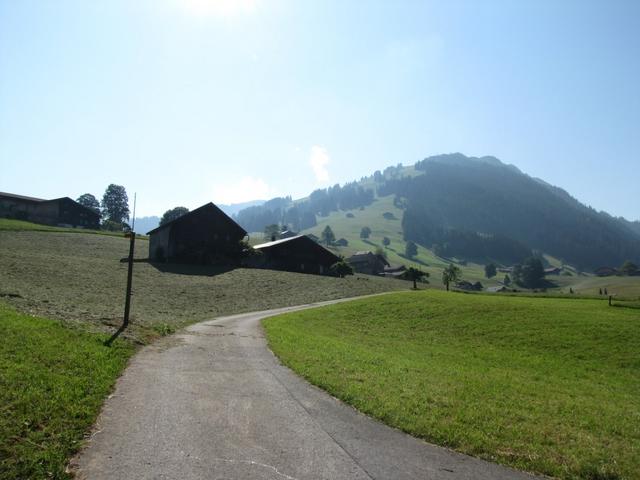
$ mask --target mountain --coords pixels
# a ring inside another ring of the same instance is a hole
[[[245,202],[233,204],[216,204],[220,209],[229,216],[231,217],[239,212],[244,209],[254,206],[258,206],[264,204],[266,200],[254,200]]]
[[[640,261],[640,236],[635,222],[627,222],[583,205],[565,191],[542,180],[528,176],[513,165],[507,165],[494,157],[474,158],[457,153],[430,157],[408,167],[398,164],[359,181],[314,191],[307,198],[294,201],[289,197],[274,199],[260,206],[240,211],[235,218],[247,231],[262,231],[266,225],[276,223],[285,224],[296,230],[310,229],[335,211],[365,212],[383,199],[391,198],[401,217],[400,225],[402,237],[430,249],[439,257],[453,257],[481,262],[494,261],[504,264],[516,263],[533,252],[545,253],[584,270],[591,270],[603,265],[618,266],[626,260]]]
[[[151,230],[155,229],[159,225],[160,217],[154,216],[147,216],[145,217],[140,217],[135,219],[135,225],[134,227],[136,231],[140,233],[145,234]]]

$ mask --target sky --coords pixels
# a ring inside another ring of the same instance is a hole
[[[99,200],[108,184],[124,185],[131,199],[137,193],[137,216],[158,215],[175,206],[197,207],[209,201],[226,204],[285,195],[301,198],[315,189],[359,179],[392,164],[410,165],[430,155],[458,152],[471,156],[492,155],[565,190],[588,206],[633,220],[640,220],[640,2],[633,0],[437,1],[311,0],[0,0],[0,191],[47,198],[93,193]]]

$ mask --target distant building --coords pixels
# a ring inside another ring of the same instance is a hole
[[[304,235],[297,236],[273,241],[254,246],[254,249],[263,255],[252,259],[252,266],[266,268],[296,272],[316,274],[329,274],[332,265],[340,261],[339,257],[310,238]]]
[[[289,230],[284,230],[279,234],[279,238],[282,239],[291,238],[299,235],[297,234],[299,233]]]
[[[459,290],[468,291],[482,291],[483,287],[481,283],[480,282],[476,282],[472,284],[471,282],[463,280],[461,280],[455,284],[455,288]]]
[[[148,232],[149,238],[149,259],[156,261],[208,264],[222,263],[227,264],[239,263],[241,250],[240,242],[248,233],[221,210],[212,203],[208,203],[184,215],[162,225]]]
[[[35,223],[50,225],[99,229],[100,214],[93,210],[80,204],[68,197],[63,197],[49,200],[0,192],[0,217],[29,221]]]
[[[406,271],[406,267],[403,265],[399,265],[401,266],[389,266],[385,267],[383,273],[379,274],[386,277],[401,278],[402,278]]]
[[[506,287],[503,285],[499,286],[488,287],[486,290],[487,292],[494,293],[504,292],[508,291],[507,287]]]
[[[384,256],[375,254],[370,251],[359,251],[347,259],[347,261],[353,268],[356,272],[373,275],[378,275],[384,273],[385,267],[390,267],[390,265]]]
[[[597,268],[594,272],[596,276],[603,277],[617,275],[618,271],[614,268],[605,266]]]

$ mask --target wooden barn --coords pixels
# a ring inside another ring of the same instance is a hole
[[[355,272],[373,275],[379,275],[384,273],[386,267],[390,267],[390,265],[384,256],[375,254],[370,251],[359,251],[347,259],[347,261],[353,268]]]
[[[239,263],[241,251],[240,241],[246,236],[247,232],[221,210],[212,203],[208,203],[172,221],[166,223],[149,232],[149,260],[182,263],[213,264],[235,264]]]
[[[99,229],[100,215],[95,211],[82,205],[68,197],[63,197],[49,200],[0,192],[0,217],[29,221],[35,223],[50,225]]]
[[[331,266],[339,261],[340,258],[305,235],[299,235],[297,236],[278,240],[254,246],[254,249],[262,254],[258,259],[254,266],[296,272],[316,274],[329,274]]]

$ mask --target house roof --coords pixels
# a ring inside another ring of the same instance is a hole
[[[494,293],[503,291],[508,289],[504,286],[492,286],[494,287],[489,287],[485,290],[488,292]]]
[[[286,238],[280,239],[260,244],[253,247],[254,249],[258,249],[267,248],[280,244],[293,241],[302,237],[304,237],[307,235],[295,235],[297,236]]]
[[[21,200],[35,202],[44,202],[45,200],[43,199],[32,197],[14,194],[9,193],[5,192],[0,192],[0,197],[12,198],[17,200]]]
[[[370,251],[359,251],[354,254],[347,259],[348,263],[368,262],[372,257],[378,259],[383,262],[386,266],[390,266],[387,260],[383,255],[375,254]]]
[[[205,212],[208,210],[213,214],[221,218],[225,219],[231,224],[235,225],[235,227],[246,235],[246,231],[232,219],[221,210],[221,209],[211,202],[208,203],[189,212],[175,219],[165,223],[148,232],[147,235],[150,235],[164,229],[174,225],[183,221],[191,216],[200,214]]]
[[[319,253],[329,258],[333,263],[337,262],[341,259],[332,252],[324,247],[305,235],[298,235],[294,237],[286,238],[260,244],[253,247],[256,250],[267,250],[271,248],[286,244],[303,243],[307,245]]]

